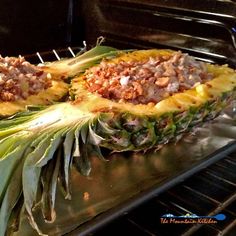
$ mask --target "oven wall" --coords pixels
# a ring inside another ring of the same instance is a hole
[[[208,0],[181,0],[177,1],[171,0],[94,0],[87,1],[81,1],[80,13],[84,19],[85,31],[85,38],[90,47],[96,43],[96,38],[102,35],[106,38],[106,44],[122,48],[148,48],[152,47],[163,48],[171,48],[186,51],[195,56],[202,58],[208,58],[209,60],[213,57],[221,63],[229,62],[231,64],[235,64],[235,32],[236,10],[236,3],[232,1]],[[223,59],[221,55],[225,55]]]
[[[43,51],[71,46],[81,46],[84,39],[90,47],[95,46],[98,36],[104,36],[106,40],[106,44],[121,48],[148,48],[152,47],[163,48],[170,48],[185,51],[197,57],[216,61],[220,63],[228,63],[232,66],[236,66],[236,42],[235,38],[236,34],[236,1],[209,0],[132,0],[43,0],[39,1],[25,0],[18,1],[10,0],[0,0],[0,54],[5,55],[23,55],[33,53],[39,51]]]
[[[75,32],[75,29],[80,30],[78,26],[80,18],[75,16],[75,11],[79,2],[74,0],[42,0],[38,1],[26,0],[22,0],[18,1],[14,0],[0,0],[0,54],[5,55],[13,55],[33,53],[37,51],[44,51],[53,48],[64,47],[73,44],[76,40],[77,44],[81,41],[83,36],[79,33]]]

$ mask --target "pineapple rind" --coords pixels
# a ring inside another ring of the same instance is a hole
[[[170,141],[174,139],[180,134],[188,131],[193,127],[203,122],[216,117],[233,98],[235,92],[229,92],[216,99],[207,101],[200,106],[191,106],[187,111],[175,111],[166,113],[161,116],[152,116],[140,115],[138,116],[129,112],[120,113],[110,115],[110,120],[104,120],[114,132],[113,134],[108,134],[101,127],[94,131],[104,139],[99,145],[115,151],[140,150],[151,148]],[[126,126],[132,120],[136,120],[137,127],[132,125]],[[123,120],[126,118],[127,116],[127,120]]]

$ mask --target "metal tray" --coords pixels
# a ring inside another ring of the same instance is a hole
[[[108,157],[109,161],[102,161],[96,157],[92,157],[92,171],[89,177],[82,176],[73,170],[72,179],[72,200],[67,200],[63,199],[62,194],[58,191],[56,204],[57,220],[52,224],[48,224],[44,223],[40,210],[35,212],[39,225],[43,232],[52,235],[62,235],[68,233],[68,235],[87,235],[106,223],[130,210],[141,203],[177,184],[195,173],[217,161],[236,149],[236,118],[235,111],[231,106],[228,111],[220,116],[215,120],[207,123],[200,127],[196,128],[192,133],[187,135],[177,143],[170,143],[158,151],[153,150],[146,153],[114,153]],[[14,235],[38,235],[30,226],[26,217],[22,215],[20,231]]]

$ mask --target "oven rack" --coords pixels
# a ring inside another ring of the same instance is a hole
[[[53,61],[58,60],[58,61],[64,58],[67,58],[74,57],[77,55],[81,54],[86,51],[86,48],[87,46],[85,41],[83,41],[83,47],[78,46],[76,47],[71,47],[69,46],[66,48],[53,49],[48,51],[42,52],[37,52],[33,54],[24,55],[25,59],[35,64],[42,64],[46,62],[50,62]]]

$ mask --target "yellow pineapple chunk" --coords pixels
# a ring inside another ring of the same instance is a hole
[[[180,106],[184,109],[188,109],[191,106],[196,106],[197,102],[196,103],[196,98],[188,95],[189,94],[182,93],[178,93],[180,94],[176,94],[173,96],[173,100],[174,98],[175,100],[179,105]]]
[[[184,108],[180,106],[176,101],[174,97],[170,97],[168,98],[163,100],[156,104],[155,107],[157,111],[157,112],[159,115],[169,112],[182,111],[183,109]]]
[[[197,93],[198,98],[199,96],[204,98],[206,99],[209,98],[209,94],[208,89],[206,84],[201,84],[197,86],[196,87],[195,89]]]

